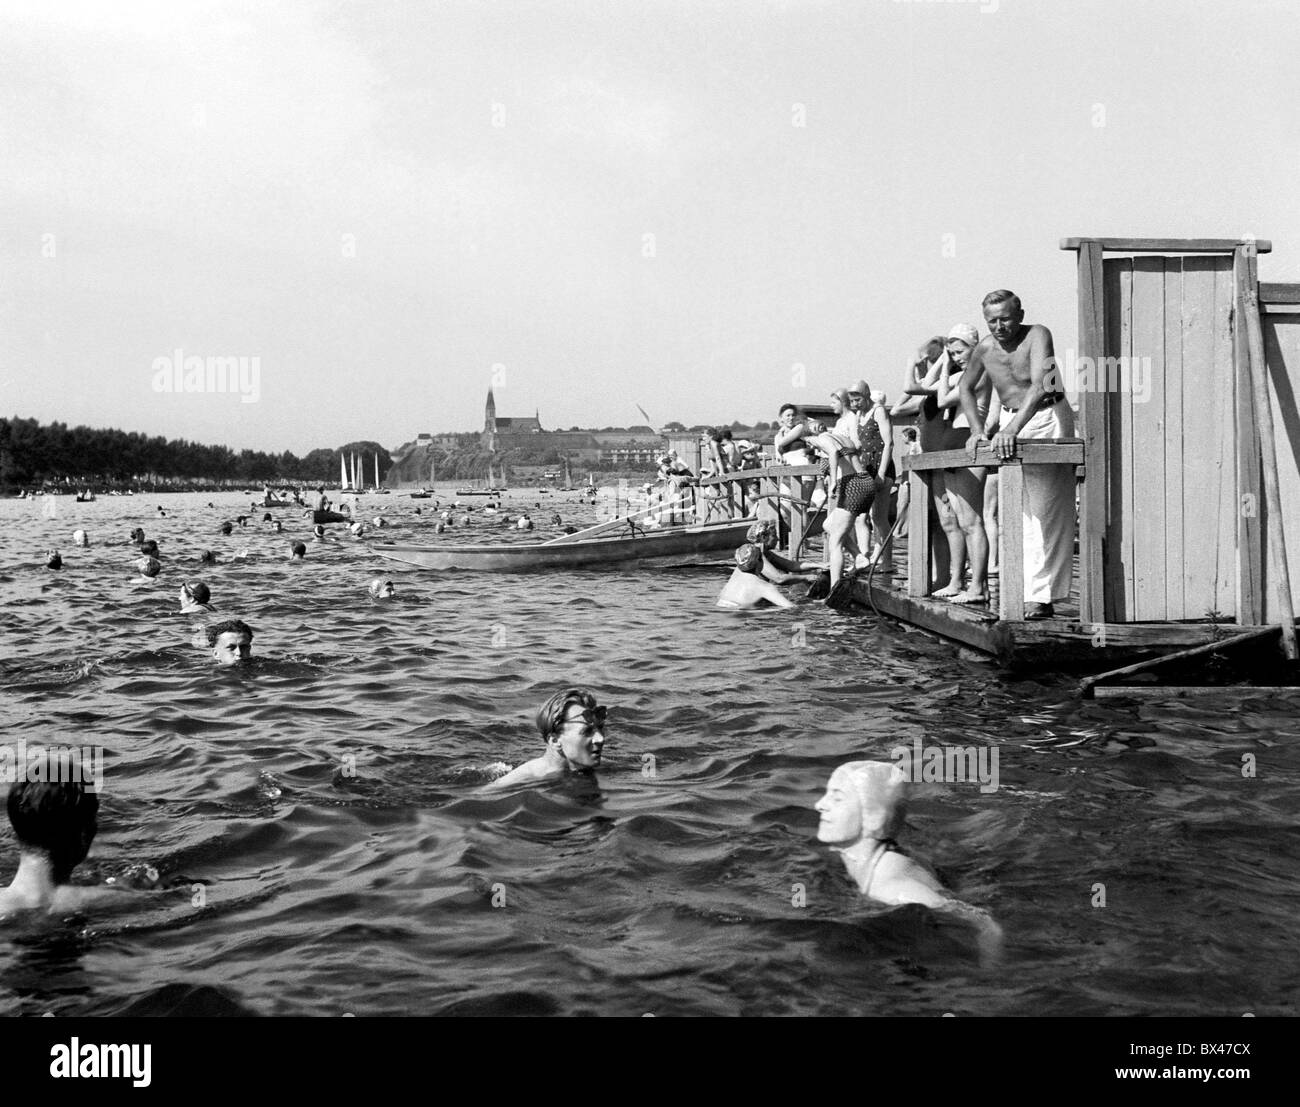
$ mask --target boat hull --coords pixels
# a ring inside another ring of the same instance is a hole
[[[350,516],[327,510],[314,510],[312,514],[313,523],[317,525],[340,522],[351,522]]]
[[[416,544],[371,544],[372,551],[386,558],[424,569],[502,572],[521,572],[617,564],[669,557],[680,557],[733,549],[744,542],[751,519],[723,523],[643,531],[638,528],[638,537],[620,536],[565,543],[527,543],[460,546]]]

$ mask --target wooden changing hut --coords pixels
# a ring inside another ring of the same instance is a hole
[[[906,567],[891,558],[856,590],[859,602],[1007,661],[1042,668],[1066,662],[1094,664],[1196,646],[1294,619],[1276,584],[1287,563],[1277,555],[1285,537],[1295,550],[1300,534],[1284,534],[1285,518],[1300,518],[1300,285],[1257,284],[1256,255],[1272,248],[1266,240],[1069,238],[1060,247],[1078,253],[1078,351],[1056,353],[1066,389],[1078,397],[1078,439],[1021,442],[1016,457],[1003,464],[983,448],[977,463],[998,469],[1002,528],[1000,585],[994,610],[955,606],[928,596],[946,570],[946,544],[930,503],[929,486],[934,471],[970,464],[964,450],[915,455],[902,463],[912,487]],[[1076,597],[1051,620],[1024,621],[1021,546],[1022,473],[1025,464],[1069,464],[1078,476],[1079,514]],[[1268,414],[1276,431],[1276,465],[1261,407],[1251,369],[1252,324],[1267,368]],[[1270,481],[1278,511],[1269,510],[1265,485]]]

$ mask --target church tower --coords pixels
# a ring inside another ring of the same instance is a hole
[[[484,432],[490,434],[495,434],[496,430],[496,413],[494,397],[491,387],[489,387],[485,408],[485,421]]]

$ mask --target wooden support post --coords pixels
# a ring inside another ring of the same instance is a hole
[[[1105,354],[1105,343],[1102,252],[1101,243],[1085,239],[1080,245],[1078,255],[1078,342],[1080,359],[1089,357],[1094,368],[1092,388],[1079,391],[1080,419],[1084,441],[1084,462],[1087,474],[1080,495],[1079,587],[1081,621],[1094,624],[1107,621],[1104,582],[1104,542],[1107,526],[1107,500],[1109,448],[1108,437],[1110,391],[1106,381],[1099,379]]]
[[[1001,520],[1000,531],[1002,543],[1001,552],[999,604],[999,616],[1002,621],[1018,622],[1024,619],[1024,488],[1023,467],[1019,459],[1013,458],[1004,462],[998,471]]]
[[[1253,284],[1244,290],[1243,298],[1252,386],[1258,427],[1268,516],[1269,570],[1274,589],[1278,616],[1281,622],[1283,651],[1288,660],[1296,660],[1298,656],[1294,614],[1285,543],[1275,439],[1258,304],[1258,290]],[[1247,243],[1242,252],[1253,261],[1255,254],[1255,245]]]
[[[1239,246],[1234,252],[1235,291],[1233,328],[1235,379],[1237,527],[1237,620],[1242,625],[1263,624],[1263,561],[1261,529],[1263,513],[1260,450],[1245,309],[1247,291],[1257,287],[1255,257]]]
[[[932,585],[930,548],[931,544],[931,473],[911,469],[908,474],[909,484],[908,554],[908,595],[912,597],[923,597],[929,594]]]

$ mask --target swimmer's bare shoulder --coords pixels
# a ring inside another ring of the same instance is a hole
[[[495,791],[543,780],[556,774],[549,771],[545,758],[540,757],[523,763],[500,777],[483,786],[483,791]]]
[[[19,915],[39,912],[43,914],[57,916],[79,913],[88,910],[110,910],[129,906],[135,901],[131,893],[137,890],[126,887],[63,885],[58,888],[48,902],[33,900],[18,894],[11,888],[0,889],[0,923]]]
[[[894,904],[917,903],[933,908],[942,908],[950,902],[948,895],[936,878],[918,862],[902,853],[890,851],[884,854],[879,861],[870,889],[871,897],[885,903]]]

